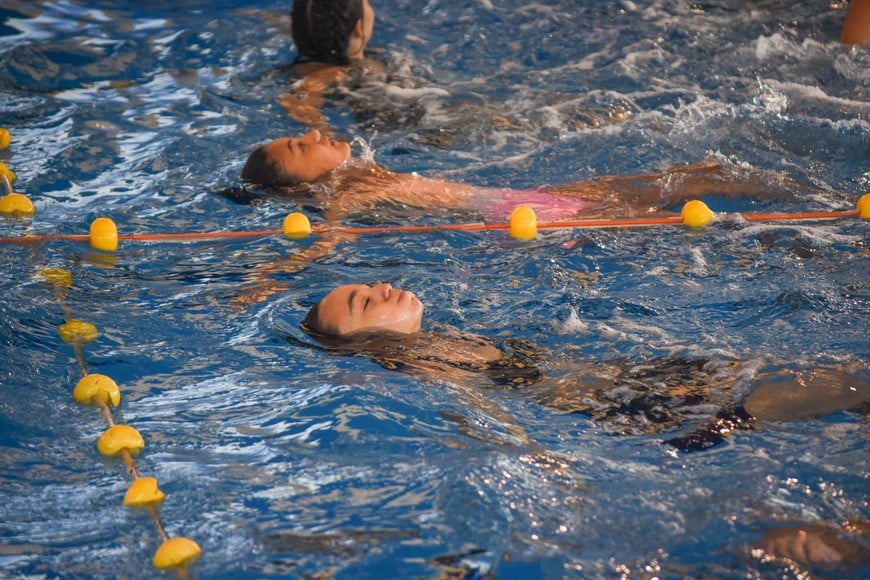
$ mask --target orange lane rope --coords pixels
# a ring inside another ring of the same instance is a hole
[[[397,233],[423,233],[439,231],[477,231],[510,230],[513,226],[509,223],[486,224],[482,223],[465,223],[459,224],[404,225],[360,227],[332,226],[314,226],[309,232],[316,234],[331,232],[359,235]],[[155,233],[117,234],[117,241],[147,242],[234,239],[264,237],[287,234],[287,230],[277,229],[244,231]],[[592,219],[543,222],[537,224],[537,230],[552,229],[642,227],[686,224],[683,216]],[[781,213],[745,213],[727,214],[752,222],[827,220],[856,217],[860,214],[858,210]],[[89,242],[92,236],[85,234],[38,234],[13,237],[0,237],[0,243],[16,243],[21,244],[54,241]]]
[[[119,241],[151,242],[232,239],[273,236],[280,234],[293,238],[303,238],[313,233],[318,234],[329,232],[359,235],[393,233],[422,233],[440,231],[473,231],[508,230],[511,236],[523,240],[533,239],[540,229],[641,227],[671,225],[684,225],[691,228],[701,228],[713,222],[716,215],[701,200],[691,200],[684,205],[679,216],[572,220],[538,223],[534,212],[529,206],[518,206],[511,215],[509,223],[487,224],[480,223],[390,226],[354,227],[320,225],[313,228],[305,215],[298,212],[286,216],[282,229],[243,231],[118,234],[117,227],[109,218],[101,217],[92,222],[89,235],[63,234],[39,234],[0,238],[0,243],[38,243],[56,240],[76,242],[90,242],[92,247],[106,251],[115,251]],[[752,222],[773,221],[826,220],[857,216],[870,220],[870,192],[860,198],[855,209],[848,211],[732,214],[736,217]],[[35,214],[35,206],[28,197],[14,191],[12,185],[16,175],[0,162],[0,172],[7,194],[0,198],[0,214],[27,216]],[[8,130],[0,128],[0,149],[7,147],[11,140]]]

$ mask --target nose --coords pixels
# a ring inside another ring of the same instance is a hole
[[[392,286],[388,283],[384,283],[380,285],[380,290],[383,296],[384,300],[389,300],[390,296],[391,296]]]
[[[307,133],[300,138],[300,141],[307,143],[316,143],[320,141],[322,137],[320,131],[316,129],[313,129]]]

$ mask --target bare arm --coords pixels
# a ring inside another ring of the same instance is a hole
[[[766,556],[791,560],[804,565],[853,566],[864,564],[870,559],[870,550],[862,541],[870,536],[870,522],[863,520],[848,520],[839,526],[823,522],[801,523],[792,523],[786,526],[767,529],[762,538],[754,544],[754,549],[763,551]]]
[[[275,294],[287,289],[287,285],[271,279],[270,275],[276,272],[290,273],[302,270],[310,263],[331,254],[340,243],[355,240],[355,236],[338,230],[345,218],[350,214],[373,209],[380,203],[405,204],[414,207],[428,209],[463,207],[470,187],[434,179],[429,179],[413,174],[395,174],[377,166],[364,166],[348,170],[357,174],[355,178],[347,180],[352,183],[347,191],[330,199],[323,213],[325,226],[310,247],[286,259],[261,266],[251,275],[254,281],[232,304],[238,310],[263,301]]]
[[[824,368],[795,371],[785,370],[764,375],[758,385],[746,398],[743,403],[748,412],[760,420],[769,421],[797,421],[832,413],[841,410],[866,409],[870,404],[870,384],[859,375],[862,370],[866,372],[866,367],[843,367],[828,369]]]
[[[329,66],[309,73],[302,79],[294,84],[290,92],[279,97],[278,101],[287,112],[291,118],[308,127],[316,128],[322,131],[329,131],[328,121],[321,111],[324,100],[323,94],[327,87],[344,82],[347,75],[340,67]]]
[[[341,232],[325,230],[309,247],[285,259],[272,263],[260,265],[250,277],[252,281],[232,302],[232,309],[241,310],[255,304],[265,301],[270,297],[288,289],[289,285],[270,278],[272,273],[294,273],[303,270],[309,263],[330,255],[341,242],[354,240],[355,236]]]
[[[669,209],[676,210],[684,203],[692,199],[708,196],[716,196],[731,199],[744,198],[767,199],[789,199],[794,197],[799,187],[788,175],[780,172],[765,172],[710,160],[703,162],[674,167],[665,171],[626,176],[604,176],[579,182],[542,188],[546,192],[563,195],[568,195],[601,202],[603,212],[611,215],[617,212],[629,215],[647,214]]]
[[[850,0],[840,39],[840,42],[846,44],[870,44],[870,0]]]

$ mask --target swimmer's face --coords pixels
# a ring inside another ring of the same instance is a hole
[[[281,168],[284,175],[292,181],[314,181],[351,157],[350,145],[345,142],[333,140],[323,136],[319,131],[315,129],[300,137],[279,138],[263,146],[263,151]]]
[[[315,319],[312,324],[318,332],[335,336],[349,336],[357,333],[382,331],[401,334],[412,334],[420,331],[424,305],[410,292],[392,288],[390,284],[382,283],[373,286],[354,284],[342,286],[329,293],[317,306]]]

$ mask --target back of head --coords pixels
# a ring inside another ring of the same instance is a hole
[[[241,179],[246,182],[266,187],[274,186],[289,185],[295,183],[283,170],[283,169],[268,153],[265,146],[260,146],[250,154],[241,172]]]
[[[353,29],[357,21],[362,20],[364,16],[362,0],[294,0],[291,13],[292,23],[292,33],[300,58],[336,65],[349,65],[348,48]]]

